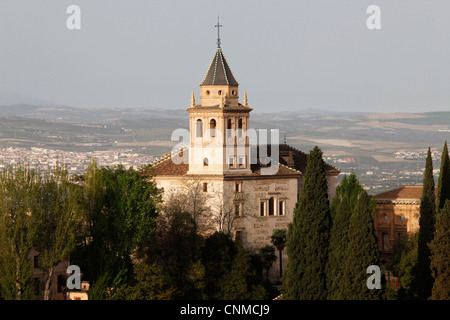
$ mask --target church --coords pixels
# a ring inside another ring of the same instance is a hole
[[[189,114],[189,141],[186,146],[168,153],[149,166],[157,186],[163,190],[163,200],[178,192],[190,193],[193,197],[205,199],[204,203],[209,209],[202,221],[204,234],[210,234],[217,230],[229,233],[235,238],[239,238],[247,248],[255,251],[271,243],[271,237],[274,229],[287,229],[293,218],[293,213],[303,182],[303,176],[307,163],[307,154],[285,143],[280,143],[277,135],[272,135],[269,143],[254,130],[250,128],[250,114],[253,108],[249,106],[246,91],[241,103],[239,97],[239,85],[223,53],[218,34],[217,47],[208,69],[200,85],[200,103],[196,103],[193,91],[190,105],[186,110]],[[325,163],[325,169],[328,182],[329,198],[334,197],[339,170]],[[279,262],[277,261],[270,270],[269,276],[272,281],[279,281]],[[287,260],[284,249],[282,259],[283,266]]]

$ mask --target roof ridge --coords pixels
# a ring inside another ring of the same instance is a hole
[[[221,48],[218,48],[214,57],[215,62],[214,65],[214,72],[212,82],[213,85],[215,82],[216,74],[217,70],[217,66],[218,60],[216,57],[220,49]]]
[[[229,85],[229,81],[227,75],[227,73],[225,69],[224,57],[221,50],[220,49],[220,54],[219,54],[222,64],[222,66],[225,78],[227,84]],[[214,81],[213,82],[214,84]]]
[[[301,174],[303,174],[301,171],[296,169],[283,164],[278,161],[278,164],[288,169],[292,170]]]
[[[161,163],[169,159],[171,159],[172,155],[183,150],[188,149],[189,146],[186,144],[175,150],[170,151],[162,155],[161,158],[158,159],[150,163],[151,166],[153,166]]]
[[[213,58],[212,58],[209,66],[206,73],[205,74],[201,82],[200,83],[201,86],[202,84],[206,79],[207,75],[209,74],[209,70],[210,70],[214,60],[215,60],[216,55],[214,55]]]

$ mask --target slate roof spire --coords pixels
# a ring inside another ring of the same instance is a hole
[[[222,50],[220,46],[221,42],[220,37],[220,27],[223,26],[219,24],[219,18],[216,26],[218,30],[217,49],[205,76],[200,84],[201,85],[221,85],[238,86],[239,84],[236,80],[223,54]]]

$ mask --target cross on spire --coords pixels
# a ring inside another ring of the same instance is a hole
[[[214,26],[217,27],[218,34],[217,43],[219,49],[220,47],[220,42],[221,44],[220,37],[220,27],[221,27],[223,26],[219,24],[219,17],[218,15],[217,20],[218,20],[217,25]]]

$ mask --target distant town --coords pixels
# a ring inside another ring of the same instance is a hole
[[[134,149],[123,149],[88,151],[66,151],[47,148],[31,147],[2,147],[0,151],[0,170],[11,164],[24,163],[29,164],[44,172],[55,166],[57,162],[67,165],[68,174],[83,174],[91,160],[95,158],[99,165],[112,167],[120,164],[127,168],[131,167],[138,169],[156,160],[161,155],[151,155],[143,154]],[[398,187],[409,185],[421,185],[424,172],[426,153],[422,152],[399,151],[394,153],[394,158],[399,159],[398,163],[363,164],[356,157],[344,157],[332,154],[324,156],[324,160],[342,170],[341,176],[353,172],[357,175],[360,182],[369,194],[375,194]],[[432,159],[438,161],[441,156],[441,151],[432,151]],[[434,171],[436,178],[439,172],[437,161]]]
[[[115,166],[120,164],[127,168],[132,167],[137,169],[152,162],[155,158],[152,156],[139,154],[130,149],[102,151],[82,152],[75,152],[33,147],[29,148],[18,148],[10,147],[6,148],[0,148],[0,170],[11,164],[22,163],[28,164],[37,168],[42,171],[48,170],[54,167],[57,162],[67,165],[68,174],[82,174],[86,169],[91,160],[95,158],[99,166]]]
[[[393,153],[394,158],[399,160],[396,162],[379,162],[375,164],[367,163],[361,163],[357,158],[351,157],[344,157],[331,154],[323,157],[327,163],[333,164],[341,170],[341,176],[353,172],[356,174],[361,184],[368,193],[374,195],[392,189],[405,186],[418,185],[422,185],[425,167],[426,152],[410,151],[403,150]],[[434,164],[434,168],[433,172],[436,180],[439,174],[439,160],[442,154],[442,151],[432,151],[431,153]]]

